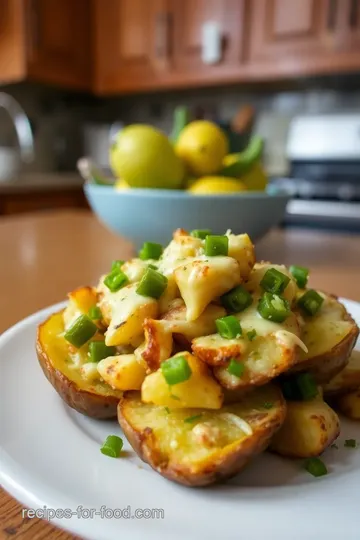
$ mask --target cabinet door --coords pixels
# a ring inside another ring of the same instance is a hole
[[[318,60],[331,55],[334,48],[336,17],[336,2],[329,0],[255,0],[249,4],[250,11],[249,40],[249,61],[258,64],[266,64],[274,73],[284,71],[290,74],[296,74],[311,66],[315,68]]]
[[[241,69],[241,63],[243,59],[243,44],[245,20],[245,0],[172,0],[172,14],[173,48],[172,60],[173,80],[181,83],[188,84],[206,81],[215,82],[222,77],[234,77]],[[216,63],[206,63],[203,59],[203,34],[204,24],[211,22],[216,23],[221,36],[220,57]]]
[[[0,84],[16,81],[24,77],[25,73],[24,34],[24,18],[22,0],[2,0],[0,10]]]
[[[360,51],[360,0],[341,0],[339,5],[338,26],[338,31],[340,38],[339,49],[359,55]]]
[[[95,0],[94,6],[95,36],[95,90],[100,93],[109,93],[125,91],[134,91],[161,86],[161,79],[168,68],[169,48],[168,17],[167,0],[106,0],[106,9],[104,9],[104,0]]]
[[[84,89],[89,88],[91,80],[91,54],[90,41],[91,3],[87,0],[24,0],[26,8],[26,20],[28,43],[28,71],[30,78],[59,85]]]

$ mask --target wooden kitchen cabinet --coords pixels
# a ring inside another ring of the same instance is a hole
[[[161,87],[163,75],[168,68],[169,49],[168,20],[169,13],[167,0],[106,0],[106,10],[103,0],[95,0],[93,5],[95,70],[94,85],[96,93],[110,93]]]
[[[90,90],[92,81],[91,28],[91,0],[1,0],[0,15],[0,83],[14,82],[26,79],[72,88]]]

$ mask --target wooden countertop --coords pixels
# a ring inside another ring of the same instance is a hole
[[[67,292],[80,285],[95,283],[100,273],[108,269],[113,259],[125,259],[131,255],[131,244],[109,232],[88,211],[68,211],[64,212],[37,214],[0,218],[0,251],[1,255],[0,278],[4,290],[0,298],[0,332],[31,313],[65,298]],[[360,302],[360,236],[301,230],[274,230],[257,244],[257,258],[288,264],[300,264],[311,268],[310,285]],[[21,513],[22,506],[4,492],[0,490],[0,540],[10,539],[35,540],[48,539],[68,540],[73,537],[40,520],[22,520]]]

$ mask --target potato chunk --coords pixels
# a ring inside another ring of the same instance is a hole
[[[65,329],[69,328],[77,318],[83,314],[87,314],[91,307],[95,306],[97,302],[97,298],[95,289],[91,287],[81,287],[69,293],[69,302],[66,308],[65,308],[63,316]]]
[[[347,417],[354,420],[360,420],[360,387],[356,390],[340,396],[334,400],[333,404],[336,409]]]
[[[230,290],[241,282],[239,263],[230,257],[216,256],[218,257],[207,257],[189,262],[179,267],[175,270],[175,279],[187,309],[186,317],[188,321],[193,321],[198,318],[212,300]]]
[[[355,390],[360,387],[360,350],[353,350],[349,359],[349,361],[345,368],[327,383],[323,385],[324,395],[327,397],[337,396]]]
[[[244,234],[236,235],[229,233],[227,235],[229,239],[229,248],[228,255],[236,260],[239,264],[241,277],[243,280],[247,280],[251,271],[254,266],[255,262],[255,253],[254,246],[252,243],[248,234]]]
[[[290,280],[287,286],[282,294],[282,296],[292,304],[295,302],[298,291],[299,290],[296,282],[292,275],[289,271],[286,266],[282,265],[273,264],[268,262],[262,262],[255,264],[253,269],[249,276],[248,282],[244,285],[249,292],[253,294],[259,295],[263,293],[263,290],[260,283],[265,274],[268,270],[273,268],[277,270],[287,276]]]
[[[105,358],[97,364],[98,372],[103,380],[115,389],[124,391],[129,390],[139,390],[145,378],[145,369],[136,359],[135,354],[124,354]]]
[[[323,401],[320,396],[312,400],[299,402],[291,401],[287,402],[287,414],[284,424],[272,440],[270,447],[275,452],[285,456],[297,458],[306,458],[320,455],[338,436],[340,432],[340,423],[337,414]]]
[[[145,319],[143,326],[145,334],[145,342],[135,351],[135,355],[141,357],[147,368],[147,372],[156,371],[160,366],[161,362],[165,361],[171,356],[173,343],[172,334],[164,325],[161,321],[150,319]]]
[[[152,403],[157,405],[166,406],[174,408],[201,407],[208,409],[218,409],[222,406],[223,400],[223,394],[220,386],[212,377],[206,365],[194,356],[187,352],[183,352],[176,355],[185,357],[191,369],[192,373],[189,379],[181,383],[176,384],[170,387],[163,376],[161,369],[147,376],[144,381],[141,390],[141,397],[144,403]]]

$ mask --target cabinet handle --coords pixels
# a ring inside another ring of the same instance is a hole
[[[155,57],[158,59],[164,59],[168,56],[169,34],[169,17],[167,13],[161,12],[156,15],[155,24]]]
[[[357,25],[358,21],[358,0],[352,0],[350,1],[349,20],[349,26],[351,29],[355,29]]]
[[[327,25],[328,29],[329,30],[333,31],[335,28],[336,23],[337,7],[337,0],[329,0],[328,15]]]
[[[30,55],[33,54],[39,45],[39,13],[37,0],[28,0],[28,13],[27,20],[28,24],[27,33],[30,51]]]

